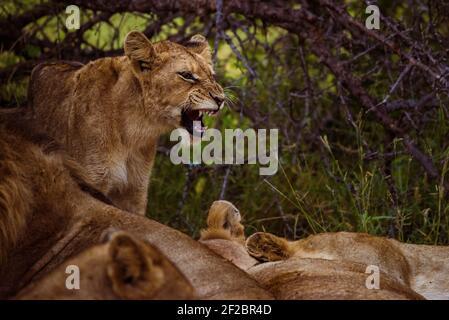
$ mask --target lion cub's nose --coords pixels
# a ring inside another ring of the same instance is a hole
[[[224,97],[215,95],[211,93],[210,94],[210,95],[216,103],[220,108],[220,110],[224,102]]]

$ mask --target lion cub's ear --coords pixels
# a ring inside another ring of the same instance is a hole
[[[246,247],[249,254],[255,258],[261,261],[276,261],[288,259],[292,254],[290,249],[289,242],[285,239],[281,238],[269,233],[257,232],[249,237],[246,242]]]
[[[159,291],[165,282],[164,273],[162,269],[158,264],[162,258],[158,252],[140,242],[124,232],[116,232],[111,237],[108,253],[110,257],[110,262],[107,268],[107,274],[112,284],[112,289],[117,296],[122,299],[150,299]]]
[[[186,43],[186,47],[187,47],[192,51],[200,55],[210,64],[212,64],[212,55],[210,47],[207,40],[203,35],[197,34],[196,34]]]
[[[131,61],[134,71],[139,72],[151,69],[153,64],[156,59],[157,55],[153,45],[143,33],[137,31],[133,31],[128,33],[125,39],[124,46],[124,51]]]

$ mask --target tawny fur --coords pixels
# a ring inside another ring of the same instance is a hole
[[[230,230],[243,230],[243,226],[240,222],[240,215],[229,215],[229,212],[239,212],[231,202],[223,201],[217,201],[211,206],[207,220],[207,229],[203,230],[200,242],[204,244],[217,254],[230,261],[253,277],[266,289],[279,299],[423,299],[423,297],[411,289],[409,285],[396,278],[396,273],[388,274],[394,269],[381,270],[382,284],[380,290],[369,290],[365,284],[368,274],[364,273],[367,265],[349,260],[325,260],[329,255],[324,249],[322,253],[318,250],[308,258],[295,257],[297,249],[287,240],[270,234],[261,232],[251,235],[246,241],[247,252],[241,242],[244,236],[238,236]],[[361,242],[359,248],[352,248],[352,250],[362,252],[366,249]],[[267,262],[258,264],[254,258]],[[340,250],[347,250],[349,246],[342,246]],[[373,245],[378,246],[377,242],[373,240]]]
[[[237,266],[241,269],[245,270],[256,264],[256,260],[249,256],[244,245],[245,238],[244,233],[244,227],[241,223],[241,216],[239,211],[232,203],[222,200],[214,202],[210,207],[207,218],[207,228],[201,231],[200,242],[216,253]]]
[[[249,253],[258,259],[265,261],[286,261],[290,259],[318,259],[362,264],[366,266],[371,265],[378,266],[381,271],[402,285],[411,289],[428,299],[449,299],[449,281],[447,277],[449,270],[449,247],[405,244],[395,240],[358,233],[340,232],[338,233],[324,233],[315,235],[296,241],[289,241],[268,233],[256,233],[248,238],[246,244]]]
[[[30,214],[30,209],[33,203],[33,198],[32,187],[21,169],[11,158],[15,158],[19,156],[18,149],[9,147],[9,144],[13,144],[15,139],[12,136],[9,140],[0,140],[0,150],[3,150],[0,154],[0,246],[0,266],[5,262],[7,252],[14,246],[26,227],[26,221]]]
[[[369,288],[365,285],[369,274],[365,273],[366,269],[366,264],[342,260],[331,260],[315,258],[306,258],[292,257],[285,260],[261,263],[246,271],[278,299],[285,300],[387,300],[422,300],[423,297],[387,273],[380,270],[380,285],[378,289]]]
[[[72,167],[74,174],[83,179],[82,169],[75,164],[68,158],[62,156],[63,152],[53,144],[52,140],[44,137],[27,125],[26,119],[22,117],[22,110],[16,110],[9,112],[2,112],[0,120],[0,233],[0,262],[5,262],[8,253],[23,236],[28,223],[32,219],[35,208],[44,209],[51,205],[60,210],[67,208],[65,203],[50,204],[44,200],[46,194],[54,192],[53,188],[62,189],[71,184],[71,179],[62,179],[66,174],[66,164]],[[40,198],[35,196],[37,192],[41,194]],[[55,198],[59,202],[62,198]]]
[[[261,261],[276,261],[288,259],[292,256],[294,252],[291,248],[289,243],[286,239],[274,236],[270,234],[262,232],[257,232],[249,237],[246,242],[246,246],[249,254],[257,259]]]
[[[123,211],[93,197],[91,192],[84,191],[65,166],[66,156],[27,129],[21,130],[4,125],[0,122],[0,165],[9,168],[14,163],[15,170],[7,186],[13,186],[14,194],[24,195],[30,192],[30,196],[19,200],[21,205],[26,204],[26,207],[14,207],[17,203],[9,196],[1,198],[6,207],[1,207],[0,217],[2,224],[2,229],[7,241],[1,243],[2,255],[9,257],[0,264],[0,299],[14,296],[21,288],[38,281],[54,270],[60,267],[68,259],[84,252],[88,255],[84,260],[94,270],[102,262],[89,257],[94,252],[85,250],[99,243],[103,233],[112,228],[125,231],[158,247],[165,256],[172,261],[190,282],[201,299],[272,299],[271,294],[261,288],[256,281],[231,264],[218,257],[196,241],[177,231],[144,217]],[[62,298],[67,296],[56,290],[50,277],[48,281],[42,282],[39,290],[49,296]],[[102,295],[95,287],[88,287],[89,291],[82,292],[87,296]],[[2,189],[6,186],[1,179]]]
[[[239,211],[232,203],[222,200],[214,202],[210,207],[207,218],[207,228],[202,230],[200,240],[221,239],[233,240],[244,243],[245,239],[244,232],[244,228],[241,223],[241,216]]]
[[[15,298],[20,299],[93,299],[97,300],[112,299],[190,299],[195,297],[194,290],[189,282],[185,277],[157,248],[124,232],[114,232],[107,243],[91,247],[65,262],[40,280],[31,284],[21,291]],[[66,269],[70,264],[78,267],[80,271],[80,290],[67,290],[65,285],[67,276]]]
[[[80,186],[89,192],[93,193],[107,203],[107,198],[94,188],[89,176],[79,164],[64,152],[62,148],[53,140],[39,132],[24,114],[23,109],[11,109],[0,112],[0,239],[0,267],[5,260],[8,252],[17,242],[21,237],[36,208],[45,208],[51,205],[60,209],[66,208],[67,203],[62,202],[65,196],[64,192],[61,197],[55,197],[54,201],[60,201],[54,205],[42,200],[47,194],[64,189],[69,193],[71,189]],[[41,193],[40,197],[36,197],[36,193]]]
[[[223,101],[225,97],[222,88],[214,79],[208,43],[202,36],[195,36],[185,45],[164,41],[152,44],[142,33],[132,32],[126,37],[124,45],[125,56],[98,59],[86,65],[65,62],[47,63],[38,66],[32,71],[28,97],[30,109],[35,122],[51,137],[64,147],[69,155],[78,161],[85,170],[94,187],[111,200],[113,204],[122,209],[143,215],[146,209],[148,185],[160,134],[181,126],[181,111],[188,109],[193,110],[206,109],[215,111],[219,109],[218,101]],[[182,78],[178,72],[190,71],[199,80],[193,84]]]

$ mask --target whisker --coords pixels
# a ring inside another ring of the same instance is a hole
[[[234,91],[229,89],[230,88],[225,88],[224,90],[225,96],[225,100],[228,104],[233,105],[235,105],[239,100],[238,96],[236,95]]]
[[[242,88],[242,86],[232,85],[224,87],[224,90],[231,88]]]

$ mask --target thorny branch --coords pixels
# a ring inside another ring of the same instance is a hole
[[[4,15],[0,22],[0,43],[2,48],[24,58],[0,70],[1,83],[19,80],[29,75],[33,66],[44,60],[59,59],[87,61],[100,57],[121,54],[120,48],[103,49],[84,42],[85,32],[95,29],[101,21],[112,25],[110,19],[116,13],[130,13],[151,16],[144,31],[148,38],[158,34],[164,25],[169,25],[178,17],[184,17],[184,24],[170,39],[180,41],[187,39],[193,31],[202,32],[214,41],[214,60],[220,43],[227,46],[236,58],[247,70],[250,77],[269,93],[265,103],[275,106],[270,111],[258,102],[256,88],[240,94],[254,97],[246,100],[246,104],[234,103],[233,108],[251,121],[255,127],[275,126],[281,129],[285,146],[298,154],[304,151],[300,145],[316,146],[320,136],[339,114],[355,114],[362,110],[365,117],[374,117],[394,139],[402,141],[406,151],[420,164],[429,177],[438,183],[441,179],[438,161],[422,150],[419,134],[431,111],[443,106],[442,99],[449,94],[449,38],[438,30],[438,25],[447,24],[447,17],[439,16],[437,12],[447,12],[449,6],[443,2],[409,0],[410,7],[416,5],[428,18],[428,24],[417,18],[412,21],[398,21],[382,13],[382,30],[370,30],[365,27],[363,17],[351,15],[346,2],[323,0],[316,1],[208,0],[118,0],[114,1],[96,0],[80,0],[62,1],[54,0],[27,8],[17,14]],[[78,31],[70,33],[60,42],[50,40],[43,31],[42,18],[64,14],[64,7],[72,3],[92,14]],[[253,46],[271,58],[273,66],[259,66],[262,62],[255,56],[247,56],[244,46]],[[374,90],[375,75],[384,75],[391,80],[387,87]],[[276,98],[285,79],[290,81],[288,100],[282,101]],[[269,42],[267,29],[274,26],[287,32],[279,33],[275,42]],[[273,76],[269,82],[260,80],[260,69],[272,67]],[[323,87],[322,83],[329,73],[336,79],[329,87]],[[39,47],[39,54],[28,55],[30,46]],[[222,188],[225,192],[230,170],[226,170]],[[300,62],[298,68],[288,69],[294,59]],[[371,144],[369,154],[378,154],[377,146]],[[330,99],[339,108],[332,108],[326,104]],[[352,118],[345,117],[353,128],[356,124]],[[2,105],[15,104],[2,98]],[[275,73],[278,69],[284,70],[281,77]],[[319,70],[319,74],[312,74],[311,69]],[[334,92],[331,87],[339,87]],[[449,185],[444,182],[447,191]]]

